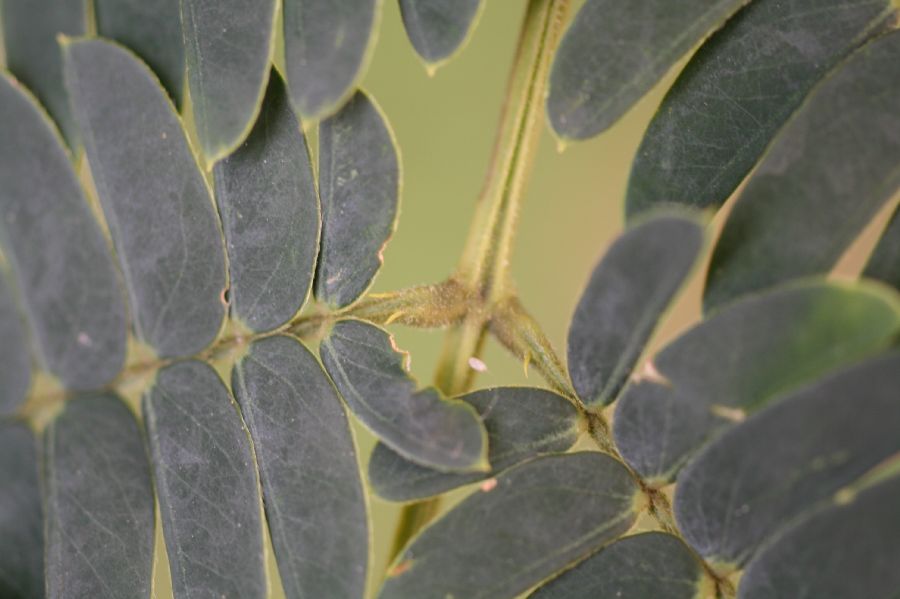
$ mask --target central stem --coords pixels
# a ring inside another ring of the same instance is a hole
[[[453,280],[478,299],[461,322],[448,330],[436,370],[435,385],[448,396],[460,395],[471,388],[475,372],[470,365],[470,359],[481,354],[493,307],[510,295],[512,287],[509,267],[518,214],[534,159],[535,150],[542,130],[547,77],[569,5],[569,0],[529,0],[521,29],[490,164],[462,256]],[[391,560],[398,554],[409,539],[437,513],[438,500],[434,499],[403,507],[391,552]]]
[[[474,311],[461,323],[448,331],[437,369],[435,384],[448,395],[455,395],[469,390],[474,376],[468,360],[481,352],[491,308],[511,292],[510,261],[518,216],[543,124],[547,77],[569,5],[569,0],[530,0],[524,18],[508,85],[490,166],[455,277],[458,282],[479,296],[485,309]]]

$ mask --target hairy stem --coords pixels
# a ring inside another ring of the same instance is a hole
[[[464,319],[448,330],[436,371],[435,385],[450,397],[465,392],[471,387],[475,372],[470,365],[470,359],[479,355],[483,346],[494,304],[507,296],[511,288],[509,264],[519,210],[543,124],[543,105],[547,76],[570,0],[529,0],[519,37],[491,162],[456,276],[452,278],[479,299],[470,306]],[[391,551],[392,561],[411,537],[435,515],[438,506],[437,499],[404,506]]]
[[[569,0],[530,0],[524,17],[490,165],[455,278],[479,296],[485,309],[471,314],[447,335],[437,369],[436,382],[446,393],[464,392],[473,378],[468,358],[475,356],[483,343],[484,333],[493,304],[512,294],[509,267],[518,214],[534,158],[534,151],[542,130],[544,113],[543,103],[551,60],[561,34],[563,22],[569,6]]]

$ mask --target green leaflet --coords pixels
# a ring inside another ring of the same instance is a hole
[[[786,524],[797,519],[884,460],[900,451],[900,353],[896,352],[868,361],[820,381],[783,399],[727,432],[709,445],[679,474],[675,500],[675,513],[679,527],[688,542],[702,555],[711,561],[740,564],[747,561],[759,545]]]
[[[475,23],[479,12],[483,5],[483,0],[400,0],[400,9],[406,31],[411,42],[416,51],[426,64],[435,66],[449,59],[464,43]]]
[[[592,407],[606,405],[614,401],[623,387],[659,320],[688,275],[700,252],[705,238],[702,225],[696,218],[661,214],[653,217],[627,230],[615,241],[595,268],[577,306],[568,332],[568,367],[574,388],[585,405]]]
[[[519,387],[500,387],[476,391],[457,398],[473,406],[485,425],[488,437],[488,459],[492,470],[484,473],[450,473],[437,471],[406,460],[383,443],[377,443],[369,461],[368,476],[374,491],[383,498],[392,501],[410,501],[435,496],[460,486],[495,476],[500,472],[520,462],[540,454],[565,452],[576,442],[584,427],[578,412],[569,400],[555,393],[543,389]]]
[[[337,110],[353,92],[356,82],[361,76],[376,39],[376,22],[381,10],[381,0],[344,0],[337,2],[330,0],[283,0],[285,60],[286,70],[291,99],[302,120],[312,122],[328,116]]]
[[[28,341],[16,298],[6,272],[0,271],[0,337],[3,341],[0,345],[0,416],[13,414],[24,401],[31,382],[32,368]]]
[[[115,41],[131,49],[144,60],[157,75],[177,106],[182,105],[185,70],[185,55],[180,16],[179,0],[93,0],[98,34]]]
[[[863,276],[881,280],[900,290],[900,206],[895,211],[877,244],[864,269]]]
[[[197,132],[204,155],[209,166],[230,153],[245,139],[256,119],[264,93],[274,51],[275,24],[277,12],[277,0],[179,0],[189,87]]]
[[[900,532],[900,477],[896,477],[856,493],[842,493],[835,496],[829,506],[787,531],[762,551],[748,566],[741,580],[738,592],[739,599],[854,599],[865,597],[893,599],[900,596]]]
[[[676,537],[663,532],[648,532],[626,537],[607,546],[595,554],[541,587],[530,595],[528,599],[594,599],[599,598],[634,599],[697,599],[700,586],[709,584],[708,579],[698,559],[684,543]]]
[[[612,541],[630,527],[635,517],[635,498],[640,491],[625,466],[600,452],[582,452],[568,455],[539,457],[515,467],[495,479],[495,485],[485,486],[421,532],[403,551],[391,569],[379,596],[383,599],[443,599],[450,597],[473,599],[498,599],[513,598],[565,567]]]
[[[250,438],[235,404],[222,381],[210,366],[195,360],[174,363],[160,370],[155,385],[143,396],[143,409],[175,599],[188,599],[225,596],[246,599],[263,599],[267,591],[263,555],[262,508],[259,495],[259,485]]]
[[[319,130],[319,185],[323,222],[321,247],[314,291],[318,299],[336,307],[344,307],[360,297],[370,285],[383,261],[382,252],[396,225],[399,201],[400,165],[397,148],[386,119],[372,99],[363,92],[357,92],[339,112],[322,123]]]
[[[3,74],[0,78],[0,126],[3,142],[0,148],[0,236],[17,282],[41,358],[48,369],[69,388],[88,389],[104,386],[118,373],[124,363],[127,328],[126,304],[108,245],[90,209],[56,129],[33,97],[12,77]],[[11,350],[16,344],[13,337],[9,342]]]
[[[150,470],[141,433],[133,414],[116,395],[98,394],[70,400],[44,433],[45,449],[43,475],[46,500],[46,579],[49,598],[88,597],[110,599],[146,598],[150,596],[153,565],[155,530],[154,498]]]
[[[223,225],[229,260],[232,315],[254,331],[271,331],[287,322],[299,311],[308,294],[312,282],[318,248],[320,228],[319,203],[305,138],[290,108],[283,79],[273,70],[257,123],[244,143],[234,153],[214,166],[215,193]]]
[[[630,387],[618,404],[614,421],[615,440],[624,457],[643,477],[658,482],[670,481],[686,459],[719,430],[741,420],[746,413],[762,408],[766,402],[838,368],[872,356],[891,345],[900,331],[900,305],[895,294],[881,287],[863,283],[847,285],[811,281],[779,287],[733,303],[686,332],[660,352],[653,361],[665,383],[646,382]]]
[[[626,2],[618,0],[587,0],[577,14],[561,42],[552,67],[547,105],[550,124],[562,139],[585,139],[598,134],[608,128],[648,91],[678,59],[734,13],[747,0],[682,0],[674,10],[670,0],[649,0]]]
[[[87,39],[68,42],[64,47],[66,80],[100,199],[124,272],[139,335],[163,357],[193,355],[208,345],[217,336],[226,310],[222,298],[226,283],[224,247],[216,213],[205,182],[193,156],[177,114],[152,73],[135,56],[111,42]]]
[[[405,458],[421,465],[445,471],[469,471],[486,470],[487,441],[485,429],[473,406],[458,400],[444,400],[433,387],[416,392],[416,384],[408,375],[404,362],[404,355],[398,351],[387,332],[373,325],[356,320],[344,320],[338,322],[321,344],[320,352],[325,368],[350,409],[379,439]]]
[[[0,554],[4,557],[0,567],[0,596],[16,599],[42,599],[44,595],[44,549],[42,505],[38,477],[37,448],[34,436],[25,424],[0,421],[0,478],[3,482],[0,488]]]
[[[249,351],[236,365],[232,375],[232,384],[252,436],[260,471],[268,520],[282,581],[288,597],[360,598],[364,595],[369,547],[366,505],[354,444],[347,417],[340,399],[316,358],[295,339],[285,336],[273,336],[254,342]]]
[[[702,207],[722,205],[759,159],[768,144],[813,87],[835,65],[883,25],[887,14],[894,14],[889,0],[755,0],[742,10],[700,48],[669,91],[650,124],[637,153],[631,172],[625,209],[630,218],[664,202]]]
[[[13,75],[34,93],[57,123],[70,147],[74,148],[78,142],[77,128],[72,117],[63,79],[63,70],[57,36],[61,34],[73,36],[85,35],[88,25],[87,0],[3,0],[0,4],[6,55],[6,66]]]
[[[810,96],[777,138],[733,208],[717,244],[707,276],[704,305],[708,310],[740,295],[801,276],[827,272],[900,184],[900,136],[896,135],[900,106],[896,99],[900,91],[900,31],[877,38],[856,52]]]

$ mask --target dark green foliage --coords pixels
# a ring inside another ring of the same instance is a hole
[[[159,371],[156,382],[143,398],[143,415],[148,438],[175,599],[189,599],[220,596],[260,599],[267,595],[263,558],[262,510],[259,494],[259,482],[248,432],[228,391],[214,370],[202,362],[192,360],[173,364]]]
[[[131,49],[146,62],[157,75],[176,105],[182,105],[185,69],[185,54],[180,19],[179,0],[93,0],[98,35],[111,39]]]
[[[814,281],[786,286],[751,296],[722,309],[669,344],[652,361],[665,382],[644,383],[627,391],[617,407],[614,430],[618,447],[628,462],[644,477],[669,481],[686,458],[713,434],[765,405],[771,399],[840,367],[873,355],[891,345],[900,330],[900,307],[895,296],[871,285],[845,286]]]
[[[306,141],[290,108],[283,79],[273,71],[257,123],[246,141],[231,155],[215,166],[215,192],[224,231],[230,270],[231,315],[255,331],[267,331],[282,325],[297,313],[307,296],[312,283],[319,242],[320,224],[319,204]]]
[[[675,512],[680,530],[699,553],[712,561],[743,564],[760,544],[780,529],[861,476],[883,460],[900,451],[900,353],[874,359],[821,381],[781,400],[775,405],[756,414],[706,447],[679,475],[675,506]]]
[[[382,599],[612,598],[635,599],[900,599],[900,294],[900,219],[887,202],[900,185],[900,22],[892,0],[586,0],[564,36],[567,0],[527,0],[488,176],[460,262],[447,279],[368,295],[397,220],[402,168],[390,125],[373,99],[357,87],[372,51],[383,0],[0,0],[10,72],[0,79],[0,599],[155,596],[154,575],[170,571],[175,599],[262,599],[281,584],[290,599],[364,599],[378,583]],[[516,225],[546,111],[562,145],[608,129],[693,48],[697,49],[652,122],[633,166],[626,213],[635,218],[596,266],[569,327],[567,367],[517,290],[512,256]],[[408,36],[430,73],[465,43],[479,16],[482,0],[397,0]],[[725,227],[706,277],[706,315],[658,352],[652,335],[703,252],[705,223],[752,171],[733,211],[714,218]],[[432,387],[420,387],[384,325],[448,328]],[[554,388],[497,387],[471,391],[491,335]],[[894,212],[863,273],[877,281],[828,282],[828,271],[880,210]],[[402,505],[384,573],[370,542],[389,538],[367,515],[372,492]],[[372,455],[359,457],[352,430],[360,424],[376,437]],[[43,100],[71,143],[70,153],[30,87]],[[157,532],[167,548],[155,555]],[[709,207],[702,216],[683,207]]]
[[[126,308],[117,274],[105,239],[91,212],[56,130],[38,104],[14,78],[0,75],[0,126],[3,141],[0,145],[0,237],[24,300],[24,307],[33,330],[38,351],[46,367],[67,386],[77,389],[97,388],[107,383],[118,373],[125,360]],[[10,347],[16,347],[13,337]]]
[[[4,416],[15,412],[25,399],[32,377],[28,342],[17,302],[6,273],[0,271],[0,337],[3,341],[0,347],[0,416]]]
[[[745,0],[682,0],[674,11],[670,0],[646,0],[639,2],[623,2],[619,0],[588,0],[579,11],[560,44],[550,77],[550,90],[547,102],[549,120],[557,135],[565,139],[585,139],[598,134],[608,128],[650,89],[683,54],[721,24],[743,4]]]
[[[757,0],[742,10],[700,48],[673,85],[648,128],[632,167],[625,209],[630,217],[662,203],[676,203],[702,207],[721,206],[759,159],[763,151],[812,88],[835,65],[882,25],[887,15],[893,13],[888,0]]]
[[[798,523],[765,549],[748,567],[739,587],[738,599],[856,599],[862,597],[896,598],[900,592],[900,517],[900,477],[896,476],[874,487],[835,496],[830,505],[809,518]]]
[[[24,424],[0,422],[0,480],[4,481],[0,487],[0,596],[11,599],[40,599],[44,597],[44,550],[42,506],[39,485],[36,441],[30,430]]]
[[[325,368],[354,415],[382,441],[405,458],[422,465],[446,471],[486,470],[487,441],[485,429],[472,406],[460,400],[444,400],[433,387],[417,391],[415,383],[408,374],[404,355],[397,349],[388,333],[378,327],[356,320],[345,320],[337,323],[322,343],[320,351]]]
[[[383,261],[382,252],[396,225],[399,197],[400,164],[392,136],[385,119],[373,101],[365,93],[357,92],[341,111],[321,124],[319,132],[319,183],[323,220],[321,248],[316,279],[316,295],[319,300],[338,307],[343,307],[353,302],[367,289]]]
[[[894,212],[865,267],[862,275],[883,281],[900,291],[900,206]]]
[[[667,385],[644,381],[628,386],[616,406],[613,427],[615,442],[623,457],[638,474],[657,486],[662,486],[672,481],[686,459],[692,455],[700,445],[729,424],[728,420],[712,413],[707,405],[692,398]]]
[[[407,501],[431,497],[466,484],[492,477],[508,467],[540,454],[565,452],[575,443],[585,424],[574,406],[564,397],[542,389],[518,387],[500,387],[476,391],[457,398],[473,406],[483,422],[488,434],[488,459],[492,470],[482,473],[447,473],[424,467],[405,459],[383,443],[377,443],[370,459],[368,473],[370,484],[379,496],[392,501]]]
[[[196,163],[176,113],[153,74],[137,58],[119,46],[98,39],[69,42],[64,48],[67,84],[100,199],[123,268],[139,335],[163,356],[193,355],[211,342],[218,333],[225,312],[222,297],[226,284],[225,260],[222,236],[208,187]]]
[[[703,228],[700,222],[687,216],[661,215],[628,229],[609,249],[596,267],[576,309],[568,334],[568,366],[573,385],[586,406],[604,406],[616,399],[663,313],[689,273],[703,245]]]
[[[80,36],[88,32],[87,0],[3,0],[0,4],[7,68],[20,81],[35,94],[56,122],[70,146],[74,148],[78,142],[77,128],[72,118],[63,80],[63,72],[58,39],[58,35]]]
[[[900,137],[897,133],[900,112],[900,32],[894,32],[874,40],[852,55],[837,71],[816,90],[779,135],[735,205],[718,242],[708,271],[704,305],[708,309],[734,298],[796,277],[827,272],[900,184]]]
[[[290,598],[316,597],[341,598],[362,597],[365,586],[368,556],[368,536],[366,507],[355,449],[346,414],[334,388],[314,356],[296,340],[286,336],[274,336],[255,342],[233,370],[232,384],[252,436],[263,488],[267,516],[283,585]]]
[[[245,138],[256,118],[263,95],[273,53],[277,0],[180,0],[181,14],[188,81],[198,137],[204,154],[210,165],[234,150]]]
[[[529,596],[532,599],[592,599],[609,597],[619,599],[695,599],[698,595],[698,588],[705,578],[700,562],[685,544],[676,537],[662,532],[650,532],[630,536],[611,544],[551,581]]]
[[[407,34],[415,50],[426,63],[433,65],[445,61],[461,46],[474,23],[484,0],[400,0],[400,8]]]
[[[496,484],[486,485],[422,532],[400,555],[391,570],[379,596],[383,599],[443,599],[447,597],[482,599],[516,596],[571,563],[612,541],[630,527],[635,517],[635,501],[638,491],[629,473],[618,461],[597,452],[583,452],[564,456],[540,457],[519,465],[493,480]]]
[[[71,400],[44,433],[43,479],[47,524],[46,574],[48,596],[54,599],[77,597],[112,599],[146,598],[150,595],[155,533],[154,497],[149,466],[140,430],[131,411],[114,394],[97,394]]]
[[[366,61],[366,56],[374,42],[376,21],[382,0],[344,0],[337,2],[330,0],[283,0],[285,61],[292,102],[303,120],[314,121],[334,113],[353,91],[353,85],[359,77]]]

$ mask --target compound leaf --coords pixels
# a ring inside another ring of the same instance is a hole
[[[85,35],[88,25],[87,2],[82,0],[3,0],[0,6],[6,57],[6,66],[13,75],[35,94],[59,126],[70,147],[74,148],[78,141],[77,128],[72,116],[64,84],[63,69],[57,37],[61,34],[73,36]]]
[[[900,527],[900,477],[896,477],[861,491],[836,494],[829,506],[787,531],[760,553],[748,566],[741,580],[738,595],[739,599],[855,599],[859,597],[881,597],[893,599],[900,596]]]
[[[259,466],[268,520],[282,581],[288,597],[360,598],[364,595],[369,545],[366,506],[354,444],[344,408],[334,388],[315,357],[295,339],[285,336],[273,336],[254,342],[249,351],[237,364],[232,374],[232,384],[251,433]]]
[[[344,0],[338,3],[328,0],[283,0],[285,61],[288,84],[292,101],[301,118],[313,122],[336,111],[352,93],[356,82],[361,77],[367,58],[373,49],[376,36],[376,19],[380,13],[382,0]]]
[[[575,443],[585,426],[578,412],[569,400],[548,390],[522,387],[500,387],[476,391],[457,398],[474,408],[485,425],[488,436],[488,460],[492,469],[485,473],[447,473],[424,467],[405,459],[383,443],[376,444],[368,465],[369,480],[376,493],[383,498],[393,501],[410,501],[434,496],[460,486],[495,476],[500,472],[520,462],[540,454],[565,452]]]
[[[269,331],[285,323],[298,312],[307,296],[312,282],[319,240],[320,220],[318,197],[305,138],[289,106],[284,83],[276,71],[270,75],[267,92],[256,124],[248,137],[236,151],[215,166],[215,194],[222,220],[229,260],[232,314],[253,331]]]
[[[383,261],[382,252],[396,225],[399,200],[400,164],[394,139],[385,118],[375,103],[364,92],[357,92],[341,111],[321,124],[319,131],[319,188],[322,206],[323,225],[321,247],[315,285],[316,296],[321,300],[337,307],[344,307],[362,295],[369,286]]]
[[[0,337],[3,341],[0,347],[0,416],[13,414],[24,401],[31,382],[32,368],[28,341],[12,286],[6,273],[0,270]]]
[[[777,138],[733,208],[715,249],[707,277],[704,304],[706,308],[718,306],[734,297],[796,277],[827,272],[900,185],[900,103],[895,101],[900,91],[900,32],[894,32],[875,39],[856,52],[810,96]]]
[[[900,290],[900,206],[898,206],[878,242],[864,269],[863,276],[881,280]]]
[[[42,599],[44,595],[44,548],[42,503],[38,477],[37,449],[35,437],[24,423],[0,422],[0,479],[3,483],[0,487],[0,553],[3,557],[0,567],[0,596],[12,599]]]
[[[611,403],[622,389],[661,316],[689,273],[698,256],[704,241],[703,227],[697,219],[673,215],[659,215],[629,229],[616,240],[593,271],[589,282],[578,303],[568,334],[568,366],[573,385],[581,400],[588,406],[602,406]]]
[[[241,143],[249,132],[257,116],[265,89],[273,56],[277,9],[277,0],[180,0],[188,82],[198,138],[209,166],[228,154]]]
[[[722,205],[759,159],[767,145],[819,80],[872,33],[881,29],[887,15],[894,13],[889,0],[755,0],[733,17],[700,48],[668,92],[644,136],[631,171],[626,204],[629,217],[665,202],[702,207]]]
[[[669,481],[686,458],[717,432],[763,406],[768,401],[840,367],[865,359],[892,345],[900,330],[900,306],[895,295],[880,287],[863,283],[848,285],[812,281],[782,286],[738,301],[712,315],[667,346],[654,359],[655,367],[668,382],[663,386],[649,381],[628,390],[618,404],[613,432],[623,456],[643,477]]]
[[[140,336],[163,356],[193,355],[209,344],[218,334],[224,315],[223,291],[226,287],[224,247],[217,216],[208,188],[188,144],[186,135],[170,102],[151,71],[132,54],[111,42],[88,39],[68,42],[64,47],[66,80],[98,192],[125,275]]]
[[[619,462],[599,452],[582,452],[568,455],[539,457],[512,468],[495,479],[495,484],[483,487],[415,537],[397,558],[379,595],[380,599],[443,599],[447,597],[463,597],[471,599],[496,599],[513,598],[560,570],[618,537],[630,527],[635,517],[636,498],[642,493],[625,467]]]
[[[50,598],[89,597],[110,599],[147,598],[151,593],[155,531],[154,497],[149,465],[141,433],[133,414],[116,395],[98,394],[70,400],[44,433],[45,450],[43,475],[45,483],[47,530],[47,590]]]
[[[4,246],[23,297],[25,310],[35,335],[37,348],[47,368],[69,388],[86,389],[101,387],[116,375],[124,363],[127,331],[126,303],[108,244],[90,209],[56,129],[33,97],[12,77],[3,74],[0,78],[0,130],[4,139],[0,150],[0,206]]]
[[[676,61],[744,4],[746,0],[682,0],[674,11],[670,0],[645,0],[641,2],[622,2],[618,0],[588,0],[579,11],[562,39],[551,70],[547,109],[551,126],[560,137],[567,139],[585,139],[598,134],[608,128],[648,91]]]
[[[483,0],[400,0],[400,9],[405,28],[412,45],[421,58],[429,65],[435,66],[449,59],[464,43],[474,25],[480,10],[483,5]]]
[[[669,534],[660,532],[649,532],[630,536],[614,542],[538,589],[528,599],[591,599],[609,597],[619,599],[694,599],[698,597],[713,596],[712,585],[699,560],[681,540]],[[707,589],[709,595],[700,594],[701,587]]]
[[[675,513],[679,527],[688,542],[702,555],[711,561],[742,565],[767,537],[823,500],[828,500],[838,491],[890,456],[900,451],[900,353],[892,353],[866,362],[818,382],[787,397],[725,433],[705,448],[679,475],[675,499]]]
[[[405,354],[399,352],[388,333],[373,325],[356,320],[344,320],[337,323],[321,344],[320,351],[324,366],[351,410],[379,439],[405,458],[421,465],[445,471],[459,471],[486,470],[487,439],[485,429],[475,409],[467,403],[457,400],[444,400],[436,389],[430,388],[417,392],[415,383],[408,375],[404,361]]]
[[[267,596],[263,550],[262,510],[259,494],[259,485],[250,439],[236,406],[224,384],[211,367],[195,359],[174,364],[159,370],[155,384],[143,398],[143,408],[175,598],[186,599],[216,596],[260,599]]]

